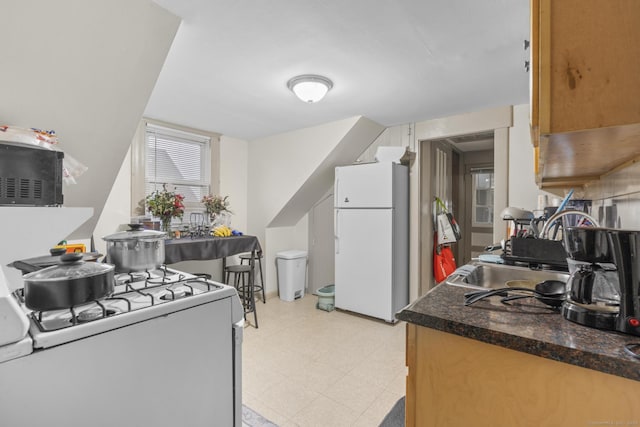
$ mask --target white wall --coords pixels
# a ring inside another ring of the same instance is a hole
[[[88,238],[93,231],[126,153],[180,23],[180,19],[149,0],[94,0],[90,1],[64,0],[57,1],[30,0],[2,2],[3,19],[0,29],[2,44],[2,65],[0,69],[0,120],[3,124],[56,130],[63,150],[88,167],[75,186],[64,186],[64,206],[93,206],[94,216],[72,234],[72,238]]]
[[[507,238],[507,229],[501,224],[500,213],[509,205],[508,194],[510,186],[509,177],[509,154],[510,150],[509,141],[509,128],[499,128],[494,131],[494,196],[493,204],[494,213],[493,217],[497,219],[494,223],[493,230],[493,242],[497,242]]]
[[[248,169],[248,155],[249,145],[247,141],[237,139],[229,137],[222,136],[220,142],[220,195],[229,195],[230,208],[233,213],[232,220],[232,227],[244,232],[247,230],[248,210],[247,211]]]
[[[282,250],[295,249],[308,250],[306,219],[299,222],[304,229],[299,233],[301,237],[293,237],[299,235],[286,230],[292,227],[278,227],[272,233],[267,233],[268,225],[323,161],[327,158],[360,118],[356,117],[255,140],[249,143],[248,174],[248,223],[247,232],[258,237],[263,248],[265,259],[264,269],[267,294],[277,291],[276,273],[274,268],[275,252]]]
[[[522,104],[513,107],[513,125],[509,130],[509,183],[508,202],[509,206],[518,207],[533,211],[538,208],[538,195],[548,195],[549,200],[556,196],[547,192],[540,190],[535,182],[534,167],[534,149],[531,141],[529,112],[530,112],[529,104]]]
[[[231,227],[247,234],[248,208],[248,200],[247,196],[248,184],[248,155],[249,145],[247,141],[224,136],[220,138],[220,159],[219,163],[220,195],[229,196],[230,208],[233,213],[231,221]],[[238,263],[237,258],[235,261],[230,259],[227,263],[231,264]]]
[[[131,222],[131,149],[129,149],[123,162],[119,170],[104,207],[93,232],[96,249],[99,252],[106,255],[106,242],[102,239],[103,237],[128,228],[126,225]]]
[[[378,147],[385,146],[396,146],[409,148],[413,147],[413,124],[406,124],[397,126],[386,128],[382,134],[358,157],[357,162],[362,163],[375,162],[375,157]]]
[[[635,162],[628,166],[589,184],[583,189],[576,188],[573,199],[586,199],[594,201],[590,213],[596,218],[601,226],[611,228],[619,228],[633,230],[640,230],[640,217],[637,213],[640,209],[640,163]]]

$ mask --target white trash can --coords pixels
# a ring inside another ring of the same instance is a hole
[[[307,252],[300,250],[290,250],[276,253],[276,262],[278,281],[278,286],[280,299],[284,301],[293,301],[302,298],[304,294],[306,279]]]

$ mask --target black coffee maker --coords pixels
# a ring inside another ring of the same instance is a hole
[[[584,227],[567,227],[563,233],[564,244],[568,257],[570,277],[567,283],[566,299],[562,307],[562,314],[566,319],[584,325],[601,329],[612,330],[640,336],[640,308],[639,303],[640,281],[640,231],[623,230],[606,228]]]

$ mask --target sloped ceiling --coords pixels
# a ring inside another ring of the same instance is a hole
[[[269,224],[270,227],[294,226],[334,185],[334,171],[337,166],[352,164],[363,151],[384,131],[384,127],[360,116],[349,131],[336,143],[335,148],[318,165],[286,204]]]
[[[2,65],[0,69],[0,123],[28,128],[33,127],[56,131],[63,151],[89,168],[78,180],[78,184],[64,187],[64,205],[70,207],[79,206],[95,208],[93,217],[72,234],[69,238],[89,238],[95,226],[126,153],[180,23],[179,18],[149,0],[104,0],[94,1],[72,0],[9,0],[2,3],[3,22],[0,26],[0,38],[6,42],[2,44]]]

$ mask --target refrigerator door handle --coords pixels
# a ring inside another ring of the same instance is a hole
[[[335,246],[335,254],[339,254],[339,219],[338,221],[339,215],[339,210],[337,209],[335,210],[334,221],[334,232]]]

